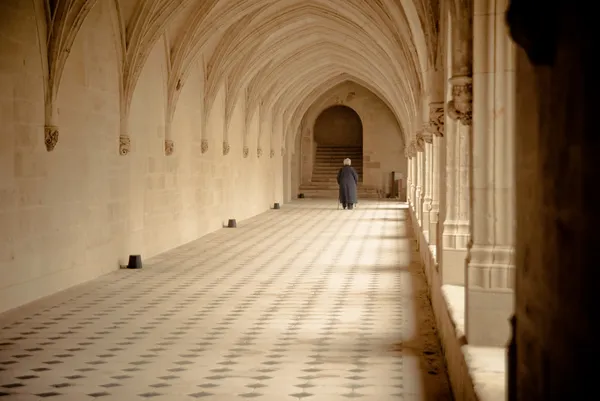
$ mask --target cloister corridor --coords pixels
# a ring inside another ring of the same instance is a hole
[[[423,275],[404,203],[368,200],[352,211],[337,209],[334,201],[297,200],[297,201],[239,223],[236,229],[225,228],[148,260],[141,270],[119,270],[31,305],[0,320],[0,399],[9,401],[45,399],[82,401],[88,399],[115,400],[223,400],[250,399],[270,401],[298,400],[313,401],[372,400],[452,400],[451,393]]]
[[[598,269],[600,145],[598,130],[597,16],[578,1],[489,0],[0,0],[0,400],[181,399],[347,400],[586,401],[596,391]],[[130,265],[139,255],[144,267]]]

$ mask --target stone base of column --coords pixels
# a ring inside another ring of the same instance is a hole
[[[441,264],[440,268],[442,285],[447,284],[465,286],[465,267],[466,263],[467,249],[445,248],[442,249]]]
[[[439,223],[438,225],[439,216],[439,212],[433,209],[428,213],[428,217],[429,245],[437,245],[438,241],[438,231]]]
[[[466,330],[466,335],[468,343],[472,345],[476,345],[494,347],[505,347],[509,341],[511,328],[509,319],[514,314],[514,292],[509,289],[496,289],[496,290],[476,288],[467,288],[466,295],[466,308],[465,312]]]
[[[509,289],[514,288],[515,278],[514,251],[514,247],[504,246],[483,246],[474,244],[470,251],[470,259],[468,267],[468,282],[469,286],[484,289],[494,288]]]

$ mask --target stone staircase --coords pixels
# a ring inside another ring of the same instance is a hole
[[[336,180],[338,171],[343,165],[343,160],[349,157],[352,161],[352,165],[359,175],[358,194],[358,199],[374,198],[378,198],[379,195],[376,189],[365,187],[362,183],[363,170],[362,147],[344,147],[318,146],[317,148],[311,183],[300,186],[300,193],[303,193],[306,198],[331,198],[336,199],[338,196],[338,185]]]

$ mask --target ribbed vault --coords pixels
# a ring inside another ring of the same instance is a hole
[[[203,111],[207,119],[220,93],[225,93],[224,117],[226,126],[236,107],[243,105],[246,121],[251,121],[260,108],[260,115],[269,115],[281,128],[282,140],[298,131],[303,115],[315,99],[340,82],[352,80],[367,88],[385,102],[396,117],[405,136],[422,126],[422,104],[427,92],[427,71],[434,66],[439,55],[438,37],[440,0],[129,0],[112,0],[117,47],[120,52],[122,135],[126,133],[131,101],[141,72],[151,51],[160,40],[164,40],[168,67],[166,120],[168,128],[176,110],[179,96],[194,65],[201,63],[204,76]],[[48,43],[48,67],[52,82],[58,84],[73,35],[97,0],[67,0],[46,3],[46,19],[50,24]],[[77,26],[70,30],[59,29],[64,25],[73,25],[65,17],[74,15],[70,10],[78,10]],[[49,124],[52,119],[52,91],[51,87],[47,107]]]

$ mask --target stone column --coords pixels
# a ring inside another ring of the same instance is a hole
[[[471,169],[471,191],[472,203],[471,226],[471,245],[468,256],[466,306],[466,334],[470,345],[505,346],[509,337],[509,318],[513,311],[514,265],[514,225],[515,219],[514,178],[514,125],[515,83],[514,47],[508,36],[508,31],[504,24],[504,11],[507,6],[507,0],[499,0],[495,2],[476,2],[474,12],[474,44],[473,83],[477,89],[473,99],[474,103],[472,140],[473,154]]]
[[[443,102],[436,102],[430,104],[428,131],[432,135],[431,154],[431,207],[429,211],[429,245],[436,245],[436,260],[438,255],[437,246],[440,242],[439,238],[440,234],[439,226],[440,194],[440,169],[442,165],[441,151],[442,147],[444,127],[444,106]]]
[[[416,218],[417,204],[416,196],[417,166],[416,152],[414,138],[410,140],[409,149],[409,158],[410,156],[409,162],[411,165],[411,183],[410,190],[412,202],[411,205],[413,212]]]
[[[407,205],[408,204],[410,208],[412,204],[412,201],[411,190],[410,190],[412,182],[412,163],[410,157],[410,155],[409,144],[405,145],[404,152],[407,163],[406,186]]]
[[[465,262],[470,234],[470,203],[469,190],[470,186],[469,171],[471,152],[470,145],[472,110],[472,17],[471,3],[467,2],[452,15],[452,20],[449,26],[450,33],[448,46],[446,74],[449,78],[450,91],[445,94],[447,99],[445,124],[446,156],[446,211],[442,239],[443,243],[441,272],[442,284],[465,285]]]
[[[422,138],[416,137],[415,140],[416,156],[415,154],[416,164],[416,179],[415,194],[416,216],[418,221],[418,225],[422,227],[422,217],[423,195],[423,158],[424,144]]]
[[[428,130],[426,126],[422,132],[422,136],[424,141],[424,150],[423,154],[424,160],[424,185],[423,206],[422,227],[425,238],[428,244],[430,244],[430,214],[432,207],[433,174],[433,135]]]

